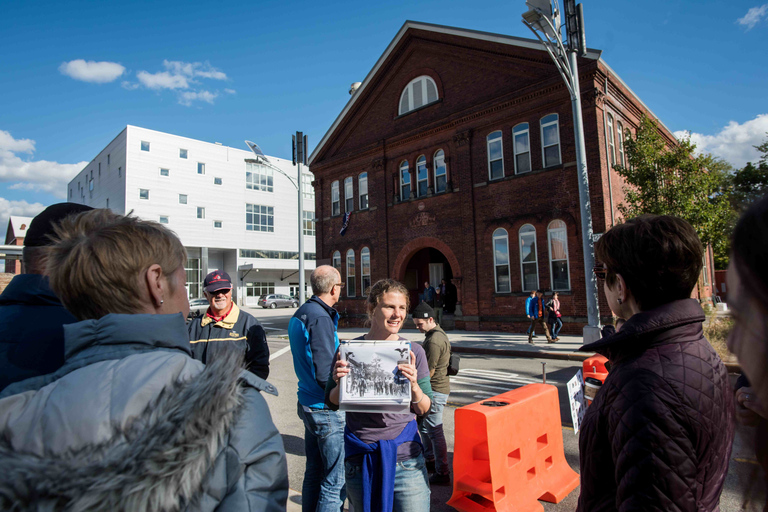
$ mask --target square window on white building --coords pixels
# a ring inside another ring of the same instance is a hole
[[[219,229],[221,229],[223,226],[223,222],[219,220],[215,220],[217,221],[214,221],[214,228]]]
[[[147,189],[140,189],[139,192],[139,198],[143,200],[148,200],[149,198],[149,190]]]
[[[160,176],[168,177],[170,173],[169,169],[165,168],[160,168]]]
[[[307,236],[316,236],[316,231],[314,217],[314,211],[303,211],[303,234]]]
[[[273,175],[273,169],[261,164],[248,162],[246,164],[246,188],[249,189],[270,192],[274,192]]]
[[[180,149],[179,152],[179,157],[183,159],[187,159],[188,157],[188,153],[187,149]]]
[[[246,229],[251,231],[274,232],[274,208],[271,206],[267,206],[251,204],[246,204]]]
[[[197,173],[201,175],[204,175],[205,173],[205,163],[199,162],[197,164]]]
[[[94,179],[92,178],[90,178],[89,183],[89,191],[92,192],[94,188]]]
[[[179,194],[179,204],[187,204],[188,200],[188,198],[186,194]]]
[[[146,141],[141,141],[141,151],[144,151],[149,152],[150,150],[150,142]]]
[[[170,217],[161,215],[159,218],[159,223],[162,224],[169,224],[169,218]]]
[[[214,180],[214,185],[222,185],[222,178],[218,177],[215,177]]]
[[[302,194],[304,199],[313,199],[315,194],[314,193],[314,188],[312,184],[313,176],[310,174],[302,173]]]
[[[205,217],[205,208],[203,207],[197,207],[197,218],[200,219],[204,219]]]

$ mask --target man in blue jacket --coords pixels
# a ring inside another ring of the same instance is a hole
[[[346,498],[344,466],[344,439],[345,415],[343,411],[331,411],[324,404],[325,387],[330,374],[335,353],[339,345],[337,330],[339,314],[332,306],[338,302],[343,286],[339,272],[333,267],[325,265],[315,269],[310,278],[313,296],[297,310],[289,323],[289,337],[295,372],[299,380],[297,411],[305,426],[305,442],[306,464],[302,490],[302,512],[339,512]]]
[[[51,289],[45,276],[46,251],[51,244],[55,226],[66,217],[94,209],[89,206],[73,203],[60,203],[48,207],[33,219],[26,233],[22,259],[23,273],[14,277],[0,296],[0,391],[13,383],[29,378],[51,373],[59,369],[64,363],[64,336],[63,325],[77,322],[76,318],[67,311]]]
[[[528,342],[533,344],[532,338],[535,334],[535,325],[538,323],[542,328],[549,343],[554,343],[554,341],[550,335],[544,316],[544,306],[542,298],[544,291],[538,290],[526,301],[528,318],[531,318],[531,323],[528,335]]]

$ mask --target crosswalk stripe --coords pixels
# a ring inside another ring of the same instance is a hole
[[[467,375],[460,372],[459,375],[451,377],[452,380],[458,377],[460,378],[481,380],[483,382],[494,383],[498,383],[505,384],[510,382],[515,383],[521,383],[521,382],[526,384],[539,383],[540,381],[533,379],[525,377],[515,377],[500,379],[502,378],[479,375]]]
[[[457,381],[457,383],[472,386],[488,389],[499,390],[503,392],[509,391],[510,389],[506,387],[492,386],[481,384],[471,381]]]
[[[503,377],[516,377],[520,375],[515,373],[510,373],[498,371],[468,368],[468,369],[459,370],[463,375],[464,373],[468,374],[485,375]]]

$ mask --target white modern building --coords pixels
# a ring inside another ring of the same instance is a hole
[[[96,156],[68,185],[67,200],[124,214],[131,211],[142,219],[158,221],[174,231],[187,249],[187,287],[190,298],[202,297],[202,281],[208,272],[218,269],[227,271],[235,282],[235,298],[239,304],[255,305],[259,296],[270,293],[298,295],[298,193],[296,187],[283,175],[255,160],[252,152],[129,125]],[[315,235],[313,178],[307,167],[302,167],[304,218],[302,224],[304,240],[306,282],[308,287],[310,273],[315,267]],[[299,170],[290,160],[268,157],[271,164],[295,178]]]

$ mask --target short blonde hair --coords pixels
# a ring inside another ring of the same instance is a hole
[[[405,285],[398,281],[393,279],[386,278],[378,281],[372,286],[369,289],[366,301],[366,309],[369,323],[373,317],[373,312],[385,293],[393,292],[402,294],[406,300],[406,309],[410,309],[410,299],[409,292]]]
[[[67,309],[79,320],[100,318],[110,313],[134,314],[144,311],[148,299],[144,283],[145,272],[152,264],[159,264],[172,289],[185,283],[175,283],[172,275],[186,260],[186,251],[177,237],[159,223],[141,220],[137,217],[119,215],[105,209],[97,209],[64,220],[55,230],[55,243],[51,246],[47,262],[47,273],[52,288]]]

